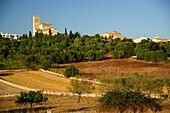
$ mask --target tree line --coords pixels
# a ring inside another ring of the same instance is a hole
[[[103,40],[105,39],[100,38],[99,34],[92,36],[85,35],[81,36],[79,32],[72,33],[72,31],[68,34],[66,30],[65,33],[52,36],[49,32],[49,36],[42,33],[36,33],[34,37],[30,31],[28,36],[25,34],[21,35],[20,40],[12,40],[4,38],[0,35],[0,69],[13,69],[24,68],[37,69],[42,68],[46,69],[50,68],[53,63],[57,64],[64,63],[78,62],[87,61],[95,61],[107,59],[109,54],[114,58],[128,58],[135,55],[137,56],[137,59],[142,60],[158,62],[162,62],[166,61],[168,56],[170,56],[170,42],[164,43],[156,43],[149,40],[144,40],[140,43],[136,44],[130,39],[126,39],[120,40],[120,38],[109,41]]]

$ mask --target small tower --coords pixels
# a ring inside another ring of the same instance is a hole
[[[35,34],[40,28],[40,16],[33,16],[33,35],[35,35]]]

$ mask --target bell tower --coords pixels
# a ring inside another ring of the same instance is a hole
[[[35,35],[35,34],[40,28],[40,16],[36,16],[38,15],[34,16],[33,17],[33,35]]]

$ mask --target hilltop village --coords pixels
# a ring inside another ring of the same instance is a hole
[[[53,35],[51,36],[58,35],[60,33],[59,30],[58,30],[54,28],[53,28],[51,23],[47,22],[40,23],[40,16],[36,15],[34,16],[33,17],[33,22],[32,20],[33,26],[33,30],[32,28],[33,33],[33,37],[34,36],[36,32],[41,33],[48,35],[49,35],[49,31],[50,29],[50,33]],[[118,38],[122,40],[125,38],[127,39],[131,39],[131,38],[124,36],[123,36],[121,32],[117,31],[109,31],[111,32],[106,32],[102,34],[99,34],[101,38],[105,40],[106,41],[110,41],[112,39],[116,39]],[[156,37],[151,38],[151,39],[147,37],[139,37],[141,38],[133,39],[134,43],[139,43],[143,40],[148,40],[148,39],[153,41],[154,42],[166,42],[170,41],[170,39],[166,38]],[[10,39],[14,39],[19,40],[20,38],[19,34],[15,34],[5,33],[5,34],[1,32],[0,35],[1,33],[2,37]]]

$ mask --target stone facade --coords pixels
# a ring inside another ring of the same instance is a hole
[[[118,38],[123,39],[124,38],[121,34],[120,32],[116,31],[110,31],[112,32],[107,32],[103,34],[99,35],[104,38],[108,38],[117,39]]]
[[[33,34],[34,36],[36,32],[41,32],[39,33],[43,32],[41,33],[49,35],[49,30],[51,30],[51,34],[54,35],[56,35],[60,32],[54,28],[52,28],[52,24],[48,23],[50,22],[45,22],[40,24],[40,16],[33,16]]]

